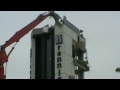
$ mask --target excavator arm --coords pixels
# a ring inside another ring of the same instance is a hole
[[[16,34],[12,37],[4,44],[3,48],[5,48],[12,44],[12,43],[14,43],[14,42],[18,42],[23,36],[26,35],[29,31],[31,31],[31,29],[32,29],[44,20],[50,15],[50,13],[49,14],[44,13],[44,14],[40,14],[38,17],[39,17],[34,20],[34,21],[32,21],[32,22],[17,32],[16,32]],[[46,14],[46,15],[45,14]]]
[[[48,16],[52,16],[55,20],[56,21],[60,19],[60,17],[52,11],[49,12],[51,13],[45,14],[47,13],[41,14],[34,20],[26,26],[14,34],[13,37],[12,37],[7,41],[6,42],[4,45],[0,46],[0,79],[5,79],[6,77],[4,74],[4,65],[3,67],[4,63],[8,62],[8,58],[12,51],[13,51],[14,47],[13,47],[7,56],[5,49],[5,48],[16,42],[19,42],[20,39],[28,33],[36,26],[46,19]]]

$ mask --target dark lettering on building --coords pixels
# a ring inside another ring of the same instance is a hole
[[[57,47],[57,63],[58,75],[58,79],[62,79],[61,74],[62,62],[62,60],[61,55],[62,57],[61,52],[61,47],[60,43],[61,45],[63,40],[62,39],[62,34],[58,35],[56,35],[56,43],[58,46]],[[59,44],[60,45],[58,45],[58,44]]]
[[[61,52],[59,50],[57,54],[59,56],[61,56]]]
[[[62,64],[60,63],[58,63],[57,66],[58,70],[60,68],[62,68]]]
[[[58,50],[60,50],[60,47],[62,46],[58,46]]]
[[[61,76],[61,72],[59,68],[58,72],[58,76]]]
[[[61,57],[58,57],[57,60],[57,62],[62,62]]]

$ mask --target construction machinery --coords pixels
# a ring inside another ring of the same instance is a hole
[[[62,42],[61,40],[62,34],[59,35],[55,34],[62,31],[60,29],[63,27],[60,25],[64,24],[63,26],[65,27],[65,23],[67,25],[74,29],[73,26],[64,19],[62,20],[60,16],[53,11],[49,11],[51,12],[41,14],[34,20],[26,26],[14,34],[9,40],[4,43],[6,44],[1,45],[0,48],[0,79],[6,79],[6,76],[4,68],[4,64],[7,63],[10,55],[14,49],[16,45],[20,40],[23,37],[32,30],[33,30],[32,37],[33,38],[35,39],[37,36],[36,36],[38,33],[41,34],[40,32],[48,32],[48,27],[44,27],[43,31],[39,30],[34,30],[34,26],[35,27],[43,21],[49,16],[53,17],[55,21],[56,25],[55,28],[57,29],[50,28],[50,35],[49,33],[51,40],[48,42],[51,42],[51,50],[56,50],[58,51],[53,52],[48,52],[51,53],[51,58],[48,58],[52,61],[53,59],[52,65],[51,63],[52,71],[50,71],[52,75],[52,78],[49,79],[62,79],[62,77],[66,78],[67,80],[68,76],[65,74],[61,76],[60,76],[62,71],[61,70],[62,63],[60,63],[62,56],[60,57],[61,54],[60,49],[60,43],[62,46]],[[84,53],[86,53],[85,42],[84,43],[85,39],[81,37],[83,36],[78,35],[79,31],[79,30],[75,28],[75,30],[73,30],[73,38],[76,37],[73,41],[71,37],[71,42],[69,46],[71,46],[71,50],[66,52],[70,52],[73,56],[70,57],[74,57],[75,57],[77,52],[77,55],[82,61],[79,60],[74,58],[73,59],[69,57],[68,59],[62,60],[67,62],[66,60],[70,59],[73,63],[75,67],[78,66],[78,67],[79,68],[75,70],[74,69],[74,74],[75,72],[78,76],[78,73],[82,71],[83,74],[83,71],[89,71],[89,67],[86,65],[89,64],[83,61],[83,52]],[[48,64],[49,63],[45,63],[47,59],[45,58],[43,58],[47,49],[43,48],[44,45],[48,47],[49,44],[44,42],[46,41],[44,39],[43,37],[40,41],[39,40],[39,38],[35,40],[37,40],[40,42],[43,42],[44,44],[39,45],[39,43],[38,43],[36,47],[38,47],[37,50],[43,51],[45,52],[41,52],[37,51],[42,54],[41,58],[40,55],[39,55],[35,57],[39,59],[39,61],[38,60],[35,67],[34,62],[32,65],[32,76],[30,75],[32,79],[46,79],[47,75],[46,75],[48,71],[46,71],[46,64]],[[7,55],[5,49],[13,43],[15,43],[15,44]],[[33,56],[35,55],[35,53],[32,53],[31,60],[32,60],[33,63],[35,60],[36,60]],[[67,35],[64,34],[63,39],[67,38],[70,40]],[[64,32],[66,29],[68,34],[70,29],[67,29],[67,26],[65,30],[64,28]],[[72,79],[75,77],[70,75],[69,74],[69,78]],[[56,60],[53,58],[57,58],[58,62],[56,64]],[[63,57],[66,58],[68,57],[67,54],[63,54],[67,56]],[[57,41],[55,42],[54,43],[54,39],[55,37]],[[64,44],[68,40],[66,39],[66,41],[63,40]],[[33,52],[35,52],[36,51],[32,49],[31,52]],[[41,68],[41,65],[44,69],[39,69],[39,67]],[[55,53],[58,52],[57,56],[55,56]],[[55,75],[56,72],[58,72],[58,75]],[[40,66],[38,62],[41,62]],[[37,73],[36,76],[35,78],[35,73]],[[36,66],[36,69],[37,70],[33,69],[34,68],[35,68]],[[83,42],[79,41],[82,40],[83,40]],[[54,38],[54,34],[56,35]],[[45,36],[43,35],[45,38],[46,36],[45,34]],[[81,51],[83,51],[82,53],[81,55]],[[55,31],[56,29],[56,32],[52,32]],[[82,55],[81,57],[78,56]],[[70,70],[65,70],[67,71],[71,70],[69,69]],[[56,43],[56,45],[53,44]],[[33,43],[32,46],[34,46]],[[62,47],[61,50],[63,50]],[[36,53],[36,56],[37,54],[39,53]],[[57,69],[55,68],[56,66],[57,68]],[[65,66],[64,69],[66,69]],[[44,70],[42,71],[40,71],[40,70]],[[58,50],[57,49],[55,48],[58,48]],[[66,50],[69,48],[65,49]],[[43,72],[45,73],[40,73]],[[76,35],[75,33],[76,31]],[[67,45],[69,44],[65,44]],[[64,46],[66,47],[68,46]],[[43,61],[40,61],[41,60]]]
[[[59,22],[59,18],[60,19],[58,15],[55,13],[53,12],[55,11],[49,11],[51,12],[47,13],[48,12],[41,14],[34,20],[26,26],[14,34],[9,40],[5,42],[6,43],[1,46],[0,47],[0,79],[5,79],[6,77],[6,75],[4,73],[4,64],[8,62],[8,59],[11,53],[14,49],[14,47],[17,45],[15,44],[8,54],[7,56],[5,49],[12,44],[16,42],[17,44],[19,42],[21,38],[31,31],[32,29],[43,21],[49,16],[51,16],[56,20],[54,21]]]

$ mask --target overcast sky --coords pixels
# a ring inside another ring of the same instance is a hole
[[[116,73],[115,70],[118,67],[120,67],[120,39],[119,41],[120,35],[120,12],[118,11],[56,11],[56,13],[57,13],[62,17],[65,15],[69,21],[73,23],[74,25],[80,29],[84,30],[84,36],[86,37],[87,41],[88,58],[90,66],[90,71],[85,73],[85,79],[120,79],[120,73]],[[30,38],[31,32],[30,33],[23,37],[17,45],[11,55],[10,54],[9,61],[7,67],[7,79],[29,79],[30,77],[30,52],[31,42]],[[25,26],[33,20],[37,18],[38,15],[45,12],[46,11],[0,11],[0,42],[1,46],[3,44],[19,30]],[[40,28],[48,24],[50,25],[54,25],[54,19],[53,19],[48,18],[35,28]],[[11,49],[14,44],[13,44],[7,48],[7,52]]]

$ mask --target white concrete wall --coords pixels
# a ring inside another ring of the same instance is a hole
[[[59,45],[62,47],[60,48],[62,61],[61,64],[62,64],[62,68],[60,69],[61,71],[61,75],[62,79],[68,79],[69,77],[69,75],[73,75],[74,77],[75,73],[74,69],[75,70],[74,68],[72,54],[72,41],[73,39],[77,41],[78,38],[76,33],[74,32],[69,28],[65,25],[64,25],[61,27],[60,27],[56,25],[55,28],[55,36],[58,35],[62,34],[63,39],[63,43],[62,44],[56,45],[56,42],[55,45],[55,78],[57,79],[59,77],[58,73],[59,69],[57,67],[58,61],[57,63],[57,59],[58,55],[57,57],[58,47]]]

